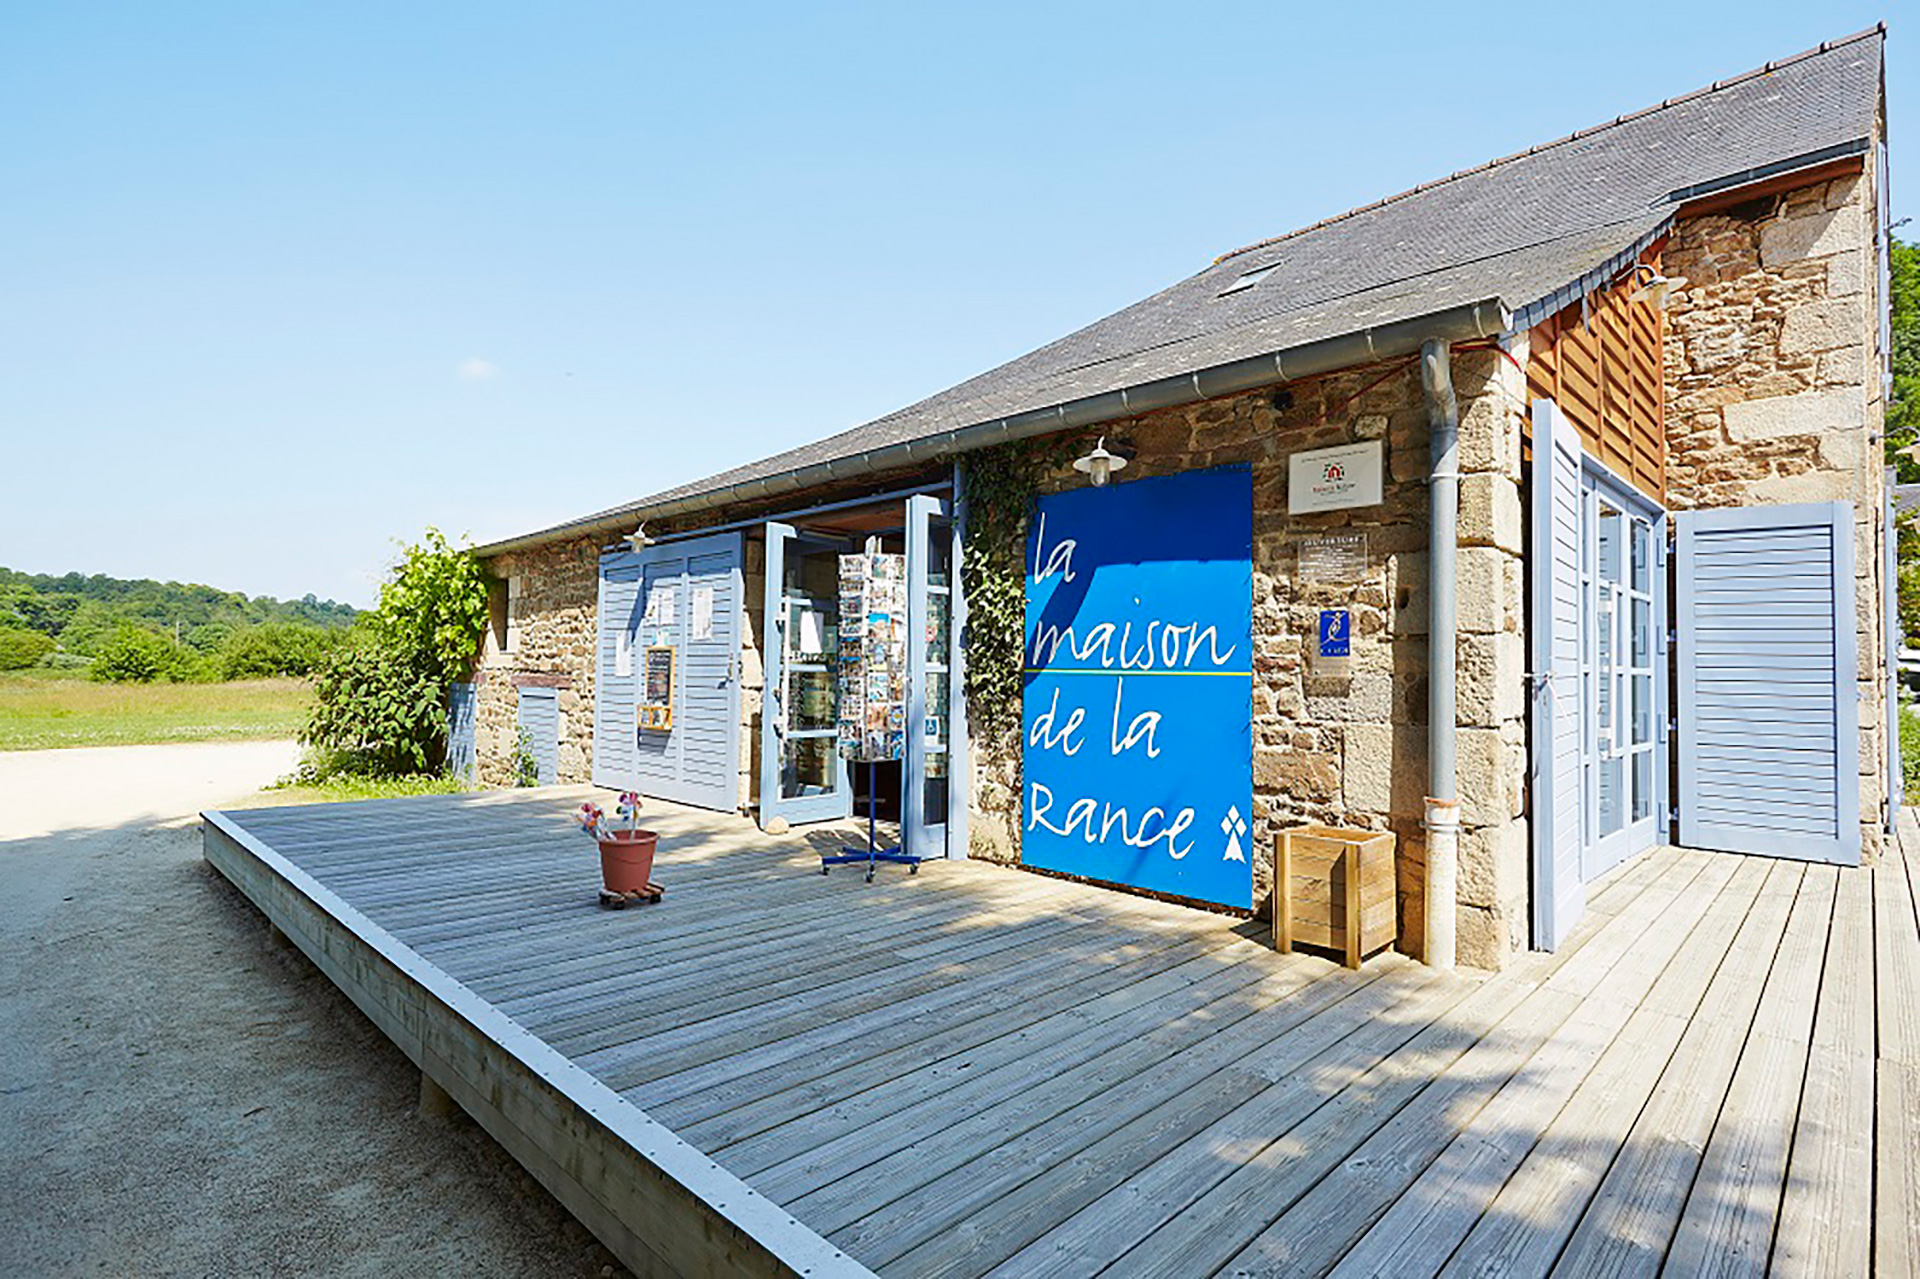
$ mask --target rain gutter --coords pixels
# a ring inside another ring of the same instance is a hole
[[[480,546],[475,553],[484,558],[557,540],[630,531],[636,522],[671,519],[737,503],[769,500],[1034,436],[1101,425],[1134,416],[1418,352],[1429,338],[1454,343],[1495,336],[1510,330],[1510,313],[1496,297],[1313,342],[1271,354],[1253,357],[973,424],[679,497],[640,502],[532,533]]]

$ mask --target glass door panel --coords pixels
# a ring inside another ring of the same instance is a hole
[[[1592,469],[1585,478],[1587,535],[1583,592],[1585,603],[1584,685],[1587,699],[1586,772],[1590,837],[1583,853],[1583,870],[1589,879],[1653,842],[1660,781],[1657,760],[1661,686],[1657,673],[1661,582],[1657,573],[1656,514],[1642,510],[1643,501]]]
[[[846,766],[837,753],[837,689],[830,663],[837,646],[837,558],[841,544],[807,536],[782,523],[767,524],[763,625],[764,681],[760,786],[761,821],[783,818],[792,823],[842,818],[851,815],[851,787]]]
[[[952,768],[950,731],[953,532],[947,502],[930,495],[916,495],[907,502],[908,642],[908,697],[903,807],[905,851],[924,858],[947,857],[947,832]]]

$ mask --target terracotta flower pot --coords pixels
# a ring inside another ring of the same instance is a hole
[[[646,830],[615,831],[599,841],[604,886],[608,892],[623,894],[644,891],[648,885],[657,845],[657,832]]]

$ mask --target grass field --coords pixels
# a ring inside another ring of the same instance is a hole
[[[96,683],[59,672],[35,671],[0,675],[0,750],[15,750],[227,740],[292,738],[304,721],[312,695],[302,680],[277,679],[211,684],[120,685]]]

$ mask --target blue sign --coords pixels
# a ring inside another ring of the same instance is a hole
[[[1323,658],[1348,657],[1350,652],[1351,623],[1349,610],[1343,609],[1322,609],[1319,614],[1318,641],[1318,655]]]
[[[1032,866],[1244,909],[1251,908],[1252,738],[1252,525],[1250,469],[1242,464],[1040,497],[1030,528],[1026,577],[1022,860]]]

